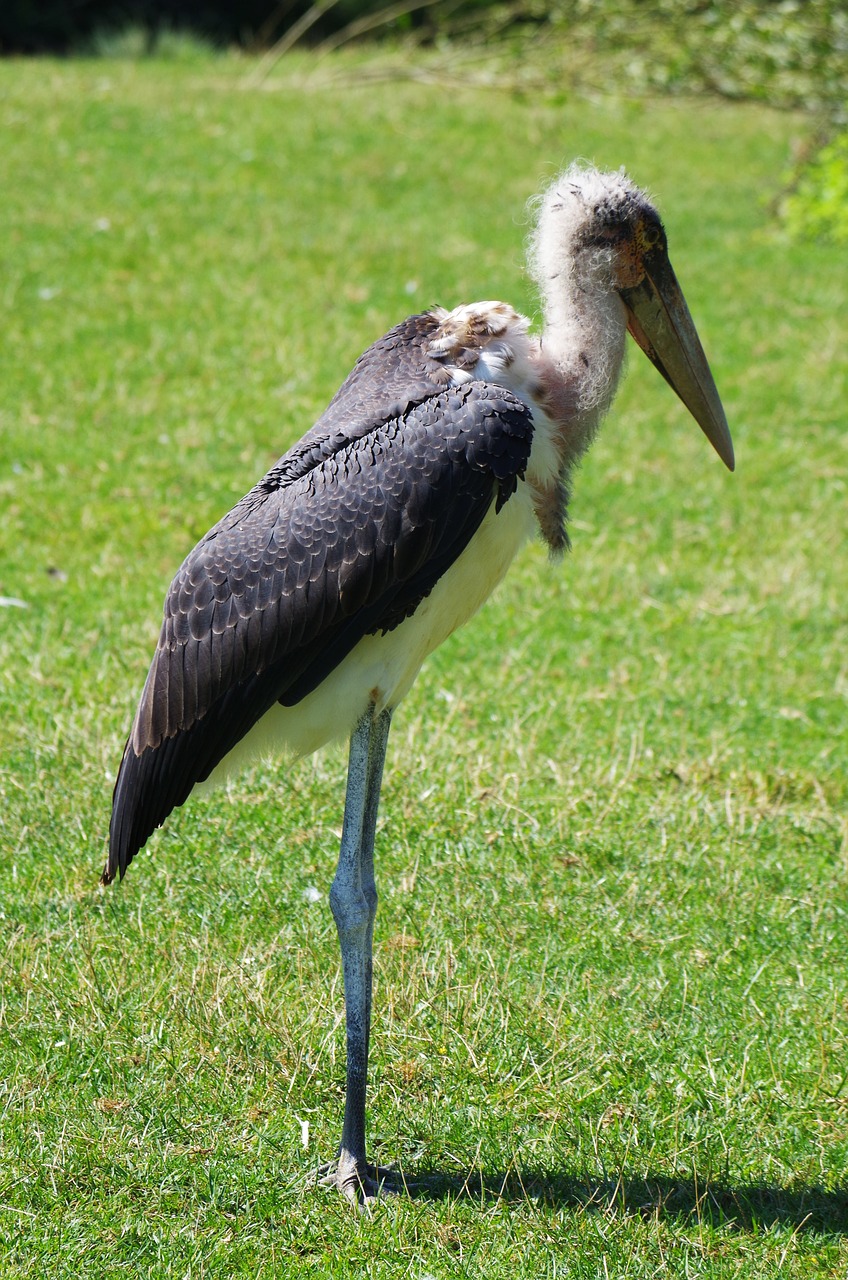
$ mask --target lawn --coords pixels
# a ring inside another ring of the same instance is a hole
[[[0,1268],[5,1277],[656,1277],[844,1277],[848,1261],[848,958],[846,441],[848,273],[844,252],[784,242],[772,206],[807,120],[708,101],[540,98],[451,85],[365,82],[355,72],[333,88],[245,90],[243,65],[213,57],[203,62],[4,62],[0,79],[0,183],[0,595],[24,602],[0,608],[0,1143]],[[713,366],[737,446],[738,472],[730,477],[669,389],[633,347],[630,375],[574,489],[571,556],[552,566],[540,546],[529,547],[492,603],[433,657],[394,722],[379,831],[375,1009],[369,1119],[372,1154],[421,1180],[417,1192],[362,1217],[308,1179],[339,1138],[343,1097],[342,997],[335,930],[326,900],[340,826],[346,754],[339,747],[289,769],[262,764],[229,789],[192,798],[138,858],[121,886],[99,888],[114,775],[158,629],[163,591],[186,550],[317,416],[362,348],[409,311],[496,296],[535,309],[522,264],[527,198],[575,154],[627,170],[660,199],[674,262]]]

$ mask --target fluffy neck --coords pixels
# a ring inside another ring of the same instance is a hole
[[[592,182],[607,183],[610,176],[567,170],[541,198],[538,222],[530,247],[529,266],[541,294],[543,317],[542,350],[555,368],[573,407],[576,451],[582,452],[611,403],[623,365],[626,324],[624,305],[613,286],[610,259],[604,251],[586,244],[582,236],[592,211]]]

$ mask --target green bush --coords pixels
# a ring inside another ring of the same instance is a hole
[[[844,244],[848,243],[848,132],[843,132],[822,148],[802,171],[794,188],[785,200],[783,212],[786,228],[795,239],[822,239]]]
[[[555,30],[568,38],[589,37],[597,51],[605,53],[633,84],[665,91],[707,91],[738,99],[753,98],[779,106],[824,111],[829,115],[844,113],[848,83],[848,10],[841,0],[650,0],[556,0],[552,5],[539,2],[539,12],[546,11]]]

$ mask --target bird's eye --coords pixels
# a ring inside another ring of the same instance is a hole
[[[648,252],[665,247],[665,238],[663,229],[661,224],[650,221],[644,221],[640,229],[639,239],[641,240],[642,252]]]

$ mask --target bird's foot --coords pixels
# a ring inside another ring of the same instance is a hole
[[[385,1167],[370,1165],[357,1159],[347,1152],[342,1152],[337,1159],[317,1170],[317,1185],[335,1187],[348,1199],[360,1208],[373,1203],[378,1199],[396,1195],[403,1189],[404,1183],[397,1173]]]

